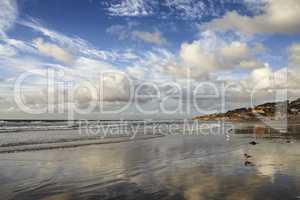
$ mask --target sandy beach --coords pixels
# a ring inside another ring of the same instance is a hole
[[[258,138],[256,146],[249,145],[249,141],[253,141],[253,135],[234,135],[228,137],[224,135],[202,135],[169,136],[153,138],[148,137],[131,140],[125,138],[105,139],[110,142],[104,144],[91,140],[87,146],[80,145],[75,148],[52,148],[35,150],[0,154],[0,185],[1,199],[40,199],[44,200],[99,199],[185,199],[189,200],[202,199],[298,199],[300,194],[300,173],[299,169],[300,161],[300,141],[292,138],[289,144],[284,138]],[[249,160],[245,160],[244,154],[252,155]]]

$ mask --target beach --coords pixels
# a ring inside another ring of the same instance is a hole
[[[128,140],[117,143],[88,145],[71,148],[60,148],[4,153],[0,153],[0,185],[1,199],[41,199],[45,200],[96,199],[185,199],[189,200],[202,199],[298,199],[300,195],[300,154],[299,150],[300,144],[299,140],[291,138],[290,144],[283,138],[256,138],[257,145],[253,146],[248,143],[254,139],[252,135],[240,135],[234,134],[229,137],[225,135],[169,135],[143,140]],[[251,155],[250,160],[243,158],[245,153]]]

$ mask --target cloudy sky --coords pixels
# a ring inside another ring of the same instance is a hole
[[[77,117],[94,118],[120,118],[161,117],[167,113],[166,118],[173,118],[189,117],[194,115],[227,110],[231,108],[251,105],[251,98],[256,103],[274,100],[282,100],[286,97],[293,99],[298,97],[298,88],[300,76],[300,0],[294,0],[78,0],[18,0],[0,0],[0,118],[64,118],[72,110]],[[288,89],[288,93],[284,95],[284,89]]]

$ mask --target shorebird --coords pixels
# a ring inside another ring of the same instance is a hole
[[[247,160],[246,160],[244,164],[246,166],[253,166],[255,165],[251,162]]]
[[[251,156],[246,153],[245,152],[244,156],[246,159],[247,161],[247,159],[253,157]]]
[[[253,141],[251,142],[249,142],[249,144],[254,145],[259,144],[257,142]]]

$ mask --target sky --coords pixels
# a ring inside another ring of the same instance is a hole
[[[0,118],[39,119],[81,118],[94,119],[188,118],[197,115],[225,111],[229,109],[271,101],[300,98],[298,93],[300,54],[300,0],[294,0],[77,0],[0,0]]]

